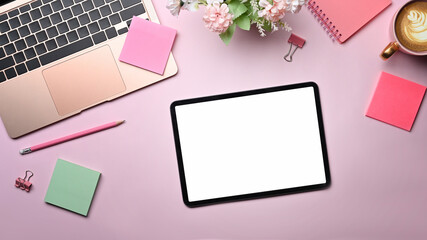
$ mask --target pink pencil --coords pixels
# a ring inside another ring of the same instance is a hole
[[[121,120],[123,121],[118,121],[112,122],[99,126],[92,128],[79,132],[66,136],[56,139],[43,143],[30,147],[20,150],[20,154],[22,155],[26,154],[45,148],[61,143],[74,139],[91,134],[97,132],[114,127],[115,127],[125,122],[125,120]]]

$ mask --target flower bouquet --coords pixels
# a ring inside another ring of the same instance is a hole
[[[205,6],[205,12],[203,19],[206,27],[212,32],[218,33],[225,44],[229,43],[237,27],[247,31],[250,30],[251,25],[255,25],[262,37],[266,36],[266,32],[273,32],[281,28],[287,31],[291,30],[290,26],[282,20],[286,13],[297,13],[308,0],[168,0],[167,7],[173,16],[178,16],[182,9],[192,11],[197,11],[200,5]]]

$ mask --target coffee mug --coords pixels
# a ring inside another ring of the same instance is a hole
[[[423,56],[427,55],[427,0],[412,0],[403,5],[394,15],[392,23],[392,30],[394,41],[387,45],[380,55],[383,60],[386,60],[392,56],[398,50],[407,54],[419,56]]]

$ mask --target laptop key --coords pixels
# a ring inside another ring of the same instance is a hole
[[[98,33],[96,33],[96,34],[92,36],[94,43],[97,44],[107,40],[105,33],[102,31]]]
[[[22,38],[21,40],[19,40],[15,42],[15,46],[18,52],[19,51],[20,51],[26,48],[27,47],[25,42]]]
[[[38,0],[36,1],[32,3],[31,2],[31,6],[33,9],[38,7],[42,5],[42,4],[41,0]]]
[[[93,0],[93,2],[95,6],[95,7],[99,7],[105,4],[105,1],[103,0]]]
[[[62,34],[69,31],[68,25],[64,22],[65,23],[62,23],[58,25],[57,24],[58,31],[61,35]]]
[[[31,22],[31,18],[29,14],[27,13],[25,13],[19,16],[19,17],[22,24],[24,25],[30,22]]]
[[[108,18],[104,18],[103,20],[102,18],[99,22],[99,25],[102,30],[103,30],[111,26],[110,22],[109,22]]]
[[[33,33],[37,32],[41,30],[41,27],[38,21],[34,22],[33,22],[29,24],[29,27],[32,33]],[[22,35],[21,36],[22,38]]]
[[[36,55],[34,48],[28,48],[30,49],[26,49],[24,52],[27,59],[31,59],[35,57]]]
[[[45,31],[41,31],[37,33],[36,36],[38,42],[43,42],[47,40],[48,38],[48,37]]]
[[[6,32],[10,30],[10,27],[7,21],[0,23],[0,32],[2,33]]]
[[[112,12],[109,6],[107,5],[102,7],[101,6],[100,10],[102,17],[104,17],[111,14]]]
[[[6,77],[9,79],[13,78],[17,76],[16,72],[14,68],[10,68],[6,70],[5,71]]]
[[[7,55],[8,55],[12,54],[16,52],[16,49],[14,45],[12,44],[14,43],[9,43],[11,44],[6,45],[4,48],[5,51]]]
[[[41,44],[35,46],[35,48],[37,55],[40,55],[45,53],[46,51],[47,53],[47,50],[44,44],[45,43],[41,43]]]
[[[115,25],[121,22],[120,16],[116,13],[117,14],[114,14],[110,16],[109,17],[110,23],[113,25]]]
[[[88,25],[89,32],[92,34],[93,34],[100,31],[100,29],[97,23],[95,22],[93,23]]]
[[[15,67],[18,74],[19,75],[21,75],[27,72],[27,69],[24,63],[20,64],[16,66]]]
[[[0,16],[0,22],[1,22],[7,19],[8,18],[7,14],[3,14],[1,15]]]
[[[114,27],[112,27],[110,28],[105,31],[108,39],[111,39],[117,36],[118,36],[117,32]]]
[[[6,81],[6,77],[4,73],[2,72],[0,72],[0,83],[4,81]]]
[[[56,38],[56,40],[59,48],[60,47],[65,45],[69,42],[68,41],[65,35],[62,35]]]
[[[116,1],[110,4],[110,5],[113,12],[116,12],[122,10],[122,7],[119,1]]]
[[[26,59],[23,52],[19,52],[17,53],[13,56],[15,61],[17,64],[25,61]]]
[[[48,50],[50,51],[57,48],[57,45],[55,40],[53,39],[50,40],[45,43]],[[43,65],[43,62],[42,63]]]
[[[10,32],[9,31],[8,36],[10,41],[14,41],[20,38],[19,34],[18,34],[17,30],[14,30]]]
[[[18,30],[21,37],[25,37],[29,35],[30,33],[30,31],[27,26],[23,26],[18,29]],[[31,24],[30,25],[31,27]]]
[[[93,46],[93,43],[90,37],[86,37],[86,38],[79,40],[64,47],[57,49],[53,51],[40,56],[40,61],[42,65],[45,65],[75,53],[87,48]]]
[[[101,16],[98,10],[99,9],[96,9],[92,10],[90,13],[89,11],[89,15],[92,21],[93,21],[97,20],[101,18]]]
[[[43,0],[41,1],[45,4],[53,1],[54,0]]]
[[[19,10],[17,9],[14,10],[9,12],[8,14],[9,18],[11,18],[18,15],[19,14]]]
[[[77,32],[80,38],[83,38],[89,35],[89,32],[86,26],[84,26],[82,27],[78,29],[77,28]]]
[[[42,19],[41,18],[40,23],[41,27],[44,29],[51,26],[52,24],[50,19],[48,18],[50,17],[46,17]]]
[[[9,20],[9,24],[11,29],[17,28],[21,26],[21,24],[18,18],[19,17],[15,17]]]
[[[48,28],[46,31],[49,38],[52,38],[58,36],[56,35],[60,35],[59,34],[55,26],[51,26],[53,27]]]
[[[90,0],[86,0],[86,1],[82,3],[83,8],[85,12],[87,12],[93,9],[94,9],[94,5],[93,4]]]
[[[0,48],[0,59],[5,57],[6,55],[6,54],[3,48]]]
[[[72,19],[67,22],[70,29],[71,30],[75,29],[79,27],[80,27],[79,23],[77,19],[78,18],[74,18]]]
[[[9,42],[8,38],[6,34],[2,34],[1,36],[0,34],[0,46],[2,46],[8,43],[9,43]]]
[[[51,3],[53,11],[56,12],[64,8],[63,7],[63,6],[61,1],[59,0],[57,0]]]
[[[1,59],[0,60],[0,71],[10,67],[14,65],[15,63],[12,57],[13,56],[9,56],[9,57]]]
[[[36,20],[42,17],[42,15],[39,9],[35,9],[31,11],[30,10],[30,14],[33,20]]]
[[[73,16],[71,10],[69,9],[64,9],[64,10],[60,12],[63,20],[65,20],[69,19]]]
[[[64,8],[66,8],[74,4],[73,0],[62,0]]]
[[[62,19],[59,13],[54,13],[56,14],[52,14],[50,17],[51,21],[53,24],[57,24],[62,21]]]
[[[26,36],[25,41],[28,47],[30,47],[38,43],[37,42],[37,41],[34,35],[31,35],[27,37]]]
[[[46,16],[52,13],[53,12],[52,7],[48,4],[45,5],[40,8],[43,15],[44,16]]]
[[[77,5],[76,5],[71,8],[74,15],[75,16],[77,16],[83,13],[83,9],[81,5],[79,4]]]
[[[85,14],[82,15],[78,17],[78,19],[80,23],[80,25],[85,25],[89,23],[90,22],[89,15],[85,13]]]
[[[130,6],[134,5],[138,3],[141,3],[141,0],[121,0],[123,7],[124,8],[126,8]]]
[[[30,5],[24,5],[23,7],[19,8],[19,11],[22,13],[24,13],[30,10],[30,8],[31,10]]]
[[[133,16],[137,16],[144,13],[145,11],[145,10],[142,4],[139,4],[124,10],[120,12],[120,15],[123,21],[125,21],[132,18]]]
[[[79,38],[76,31],[71,31],[73,32],[70,32],[66,34],[67,38],[70,43],[75,41],[79,39]]]
[[[41,66],[40,65],[40,64],[38,59],[36,58],[33,59],[26,62],[26,65],[29,71],[33,70]]]
[[[128,30],[125,26],[124,28],[118,30],[118,34],[121,35],[129,31]]]
[[[0,22],[4,21],[4,20],[8,19],[8,17],[6,13],[1,15],[0,16]]]

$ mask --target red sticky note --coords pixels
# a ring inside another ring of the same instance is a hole
[[[144,69],[163,75],[176,34],[176,30],[138,17],[133,16],[131,23],[119,60]]]
[[[387,123],[405,130],[410,131],[425,93],[426,87],[421,85],[385,72],[382,72],[373,97],[367,111],[366,116],[370,117],[383,122]]]

